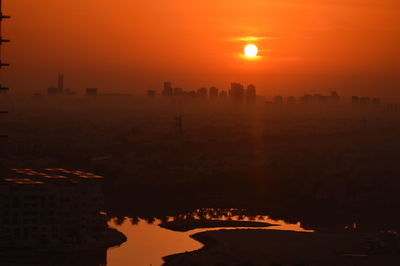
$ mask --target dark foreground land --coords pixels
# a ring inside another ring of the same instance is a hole
[[[354,232],[341,232],[331,233],[323,232],[311,233],[269,230],[247,229],[249,230],[228,230],[210,231],[194,234],[193,238],[205,244],[204,248],[197,251],[169,256],[164,258],[166,265],[192,266],[231,265],[249,266],[253,265],[268,266],[323,266],[338,265],[342,266],[353,265],[382,265],[389,266],[400,265],[400,242],[398,236],[393,234],[385,234]]]
[[[121,222],[128,216],[135,222],[144,219],[150,223],[156,220],[167,221],[172,217],[176,220],[197,218],[215,219],[239,216],[255,217],[261,215],[291,223],[301,222],[303,228],[334,233],[309,234],[267,231],[223,231],[202,233],[194,237],[207,244],[205,249],[179,256],[167,262],[174,265],[400,265],[397,253],[380,249],[379,232],[400,231],[400,192],[400,170],[398,160],[400,156],[400,111],[392,112],[383,106],[369,107],[346,105],[331,106],[313,105],[239,107],[235,105],[193,102],[177,106],[174,102],[141,101],[91,101],[83,99],[77,101],[56,101],[18,102],[15,109],[4,123],[10,137],[3,151],[0,168],[59,168],[84,170],[104,176],[104,193],[107,213]],[[356,233],[344,235],[336,232],[353,226],[370,234]],[[179,130],[174,121],[175,116],[182,116],[183,129]],[[371,249],[364,251],[362,243],[374,238]],[[353,257],[344,256],[345,252],[361,253],[369,256]]]

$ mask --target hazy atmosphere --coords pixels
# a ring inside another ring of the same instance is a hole
[[[76,90],[82,90],[87,87],[97,87],[110,92],[120,91],[143,94],[147,89],[155,89],[163,80],[174,80],[179,86],[193,89],[202,86],[228,87],[231,80],[257,84],[261,94],[299,94],[319,91],[326,93],[332,88],[346,95],[365,93],[388,97],[398,97],[400,52],[398,48],[400,43],[400,3],[395,0],[297,0],[201,1],[156,0],[151,2],[145,1],[117,0],[112,1],[100,0],[73,1],[69,0],[14,0],[3,3],[12,17],[4,33],[13,41],[5,50],[5,60],[12,62],[13,67],[5,71],[5,80],[16,89],[12,93],[42,91],[55,82],[54,77],[59,71],[68,77],[66,86]],[[260,49],[259,58],[250,61],[239,56],[248,37],[253,37]]]
[[[0,266],[396,266],[400,265],[400,91],[400,0],[215,0],[191,1],[165,0],[145,1],[119,0],[0,0]]]

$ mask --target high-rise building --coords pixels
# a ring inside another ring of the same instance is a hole
[[[381,103],[381,99],[380,98],[376,98],[376,97],[372,99],[372,103],[375,104],[380,104]]]
[[[64,76],[63,74],[59,74],[58,77],[58,90],[60,94],[63,94],[64,92]]]
[[[216,87],[211,87],[209,90],[209,97],[212,99],[214,99],[218,98],[218,88]]]
[[[154,90],[148,90],[147,92],[147,96],[151,98],[154,98],[156,95],[156,91]]]
[[[370,104],[371,103],[371,99],[368,97],[360,97],[360,103],[363,104]]]
[[[295,104],[296,102],[296,98],[293,96],[289,96],[287,99],[287,103],[290,104]]]
[[[164,85],[162,93],[163,96],[172,96],[173,94],[173,90],[171,82],[164,82]]]
[[[2,208],[0,208],[0,246],[15,247],[54,247],[68,245],[77,245],[94,242],[106,233],[107,226],[105,213],[103,211],[102,177],[94,174],[81,171],[74,171],[58,168],[49,168],[37,170],[24,168],[25,169],[13,169],[5,176],[0,176],[0,194],[2,201]]]
[[[59,88],[55,87],[49,87],[47,90],[47,94],[51,96],[54,96],[59,94]]]
[[[228,94],[225,90],[223,90],[219,93],[219,97],[222,99],[223,99],[227,98]]]
[[[96,88],[87,88],[86,91],[86,96],[97,96],[98,94],[98,89]]]
[[[283,96],[277,95],[279,96],[275,96],[274,99],[274,103],[277,104],[283,104],[283,99],[284,101]]]
[[[359,104],[360,101],[358,96],[352,96],[352,100],[351,98],[352,102],[352,104]]]
[[[197,96],[200,97],[207,97],[207,88],[206,88],[202,87],[204,88],[199,88],[197,91]]]
[[[244,96],[245,92],[242,84],[238,83],[231,83],[231,88],[229,92],[229,96],[230,96],[234,103],[243,103],[244,101]]]
[[[333,102],[337,102],[340,101],[340,97],[338,93],[336,91],[332,91],[331,93],[330,100],[335,101]]]
[[[246,100],[247,104],[255,104],[256,102],[257,95],[256,94],[256,87],[254,85],[250,85],[247,87],[246,94]]]
[[[183,89],[181,88],[173,88],[173,95],[176,96],[182,96],[183,94]]]

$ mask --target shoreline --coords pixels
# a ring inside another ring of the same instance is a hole
[[[196,241],[197,241],[203,245],[200,249],[188,252],[173,254],[165,256],[162,258],[164,262],[163,265],[169,265],[169,263],[174,263],[176,259],[177,261],[182,255],[186,255],[188,254],[192,255],[196,255],[196,253],[203,252],[213,248],[214,247],[218,245],[218,240],[215,239],[207,236],[208,235],[202,234],[202,233],[207,233],[205,232],[198,233],[188,236]],[[223,229],[221,230],[225,230],[227,229]],[[212,231],[208,231],[206,232],[210,232]]]
[[[163,257],[164,265],[215,265],[219,263],[223,265],[320,265],[362,265],[397,265],[400,260],[400,252],[398,248],[400,244],[399,236],[369,232],[316,232],[312,233],[288,231],[251,229],[226,230],[222,229],[197,233],[189,236],[195,240],[203,244],[203,247],[197,250]]]
[[[174,231],[185,232],[197,229],[205,229],[209,228],[210,229],[226,228],[233,227],[231,228],[245,227],[249,227],[260,228],[265,227],[276,226],[278,225],[265,222],[246,221],[226,220],[216,220],[194,219],[188,220],[177,220],[168,222],[164,222],[158,225],[162,228]]]

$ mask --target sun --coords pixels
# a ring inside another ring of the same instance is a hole
[[[256,57],[259,51],[257,46],[254,44],[247,44],[244,49],[244,54],[248,57]]]

